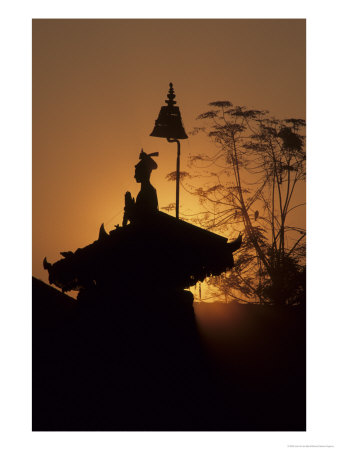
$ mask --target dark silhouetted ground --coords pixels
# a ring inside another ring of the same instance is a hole
[[[33,277],[33,430],[38,431],[200,431],[293,431],[305,430],[305,310],[238,305],[210,304],[196,304],[192,307],[189,297],[178,293],[155,294],[151,292],[132,298],[124,296],[122,288],[93,301],[78,302]]]

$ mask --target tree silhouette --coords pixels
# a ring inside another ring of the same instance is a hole
[[[191,220],[203,227],[220,233],[234,231],[243,233],[243,243],[241,249],[237,252],[235,268],[230,272],[208,280],[211,284],[219,288],[230,298],[280,304],[295,304],[305,297],[305,230],[295,223],[291,213],[297,209],[305,206],[305,203],[295,203],[296,186],[305,181],[305,120],[292,118],[281,120],[272,117],[269,112],[251,109],[241,106],[234,106],[228,101],[217,101],[209,104],[212,109],[196,117],[205,122],[205,127],[195,127],[192,134],[204,132],[216,145],[218,150],[211,156],[204,154],[190,156],[190,177],[186,175],[184,179],[184,187],[199,198],[203,211]],[[192,183],[193,175],[208,177],[207,183],[202,187],[197,187]]]

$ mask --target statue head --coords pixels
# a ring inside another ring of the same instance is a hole
[[[158,156],[158,152],[153,153],[149,154],[145,153],[142,148],[139,157],[140,161],[135,166],[135,176],[136,182],[141,183],[144,181],[149,181],[152,170],[156,169],[157,167],[157,163],[150,157],[154,156]]]

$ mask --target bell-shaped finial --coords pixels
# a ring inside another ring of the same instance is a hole
[[[150,136],[157,137],[176,139],[187,139],[188,137],[185,131],[183,126],[180,112],[179,107],[174,105],[177,103],[174,99],[176,96],[173,89],[173,85],[170,81],[167,97],[169,99],[164,101],[168,104],[162,107],[161,108],[158,118],[155,122],[155,126]]]

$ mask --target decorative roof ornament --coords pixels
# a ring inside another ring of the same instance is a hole
[[[176,96],[174,92],[173,83],[169,82],[169,90],[167,95],[166,106],[162,106],[157,120],[155,122],[155,126],[150,136],[177,140],[180,139],[187,139],[188,137],[184,129],[180,112],[179,107],[174,105],[178,102],[174,100]]]

